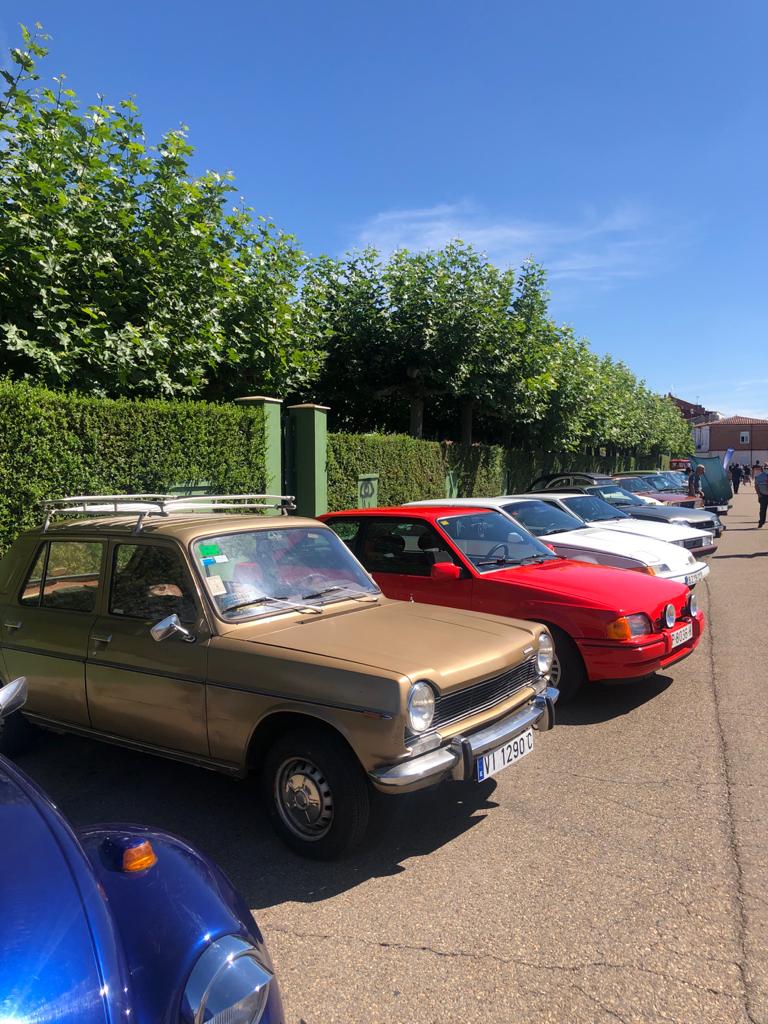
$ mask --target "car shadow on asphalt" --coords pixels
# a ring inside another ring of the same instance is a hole
[[[608,684],[594,683],[586,685],[575,699],[565,704],[557,704],[557,726],[563,726],[599,724],[630,713],[661,694],[672,684],[672,678],[661,674],[657,674],[644,680]]]
[[[223,868],[252,909],[258,910],[288,902],[317,902],[349,890],[372,878],[405,872],[404,860],[428,855],[477,825],[496,804],[491,798],[497,783],[492,779],[480,784],[451,783],[408,795],[375,798],[372,825],[364,844],[346,859],[328,863],[310,861],[290,852],[274,834],[252,780],[236,780],[211,771],[77,737],[42,733],[34,748],[16,762],[43,789],[75,827],[101,822],[135,822],[173,832],[189,840]]]

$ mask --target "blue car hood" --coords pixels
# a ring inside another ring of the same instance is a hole
[[[108,913],[76,838],[49,800],[25,777],[6,762],[0,760],[0,833],[3,837],[3,860],[0,876],[0,1021],[10,1020],[17,1024],[110,1024],[113,1020],[110,1003],[116,993],[109,990],[122,972],[114,960],[119,955],[111,943]],[[118,1003],[125,997],[119,992]]]

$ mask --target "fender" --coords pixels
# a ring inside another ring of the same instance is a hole
[[[182,839],[169,833],[135,825],[109,824],[79,829],[78,838],[104,891],[118,931],[131,978],[138,1019],[159,1024],[179,1024],[185,986],[192,967],[210,942],[226,934],[235,934],[255,945],[265,966],[273,970],[262,936],[247,906],[222,871]],[[128,840],[150,841],[158,860],[152,867],[134,874],[123,872],[115,863],[112,844]],[[284,1021],[278,988],[272,985],[263,1024],[280,1024]]]

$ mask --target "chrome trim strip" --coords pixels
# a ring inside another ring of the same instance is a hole
[[[3,642],[0,645],[0,650],[7,650],[60,660],[84,663],[87,659],[81,656],[58,652],[50,651],[43,649]]]
[[[218,682],[207,679],[206,686],[221,688],[254,695],[274,698],[296,704],[303,704],[322,707],[328,707],[352,712],[387,720],[392,720],[394,715],[388,712],[325,700],[316,700],[300,696],[259,689],[252,687],[239,686],[223,682]]]
[[[108,733],[77,725],[29,712],[25,708],[23,715],[43,727],[61,733],[66,733],[90,739],[94,739],[146,754],[161,756],[168,759],[244,778],[247,773],[242,766],[214,760],[204,755],[183,752]]]

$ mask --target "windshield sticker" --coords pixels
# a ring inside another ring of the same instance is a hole
[[[449,521],[448,519],[438,520],[439,526],[440,524],[443,528],[449,525]]]
[[[221,550],[218,544],[214,543],[199,543],[199,551],[201,556],[217,556],[222,554]]]
[[[228,556],[221,554],[215,555],[208,555],[201,558],[200,561],[203,566],[209,566],[215,564],[220,564],[228,562]]]
[[[226,594],[226,587],[220,575],[212,575],[205,578],[210,593],[214,596],[221,596]]]

